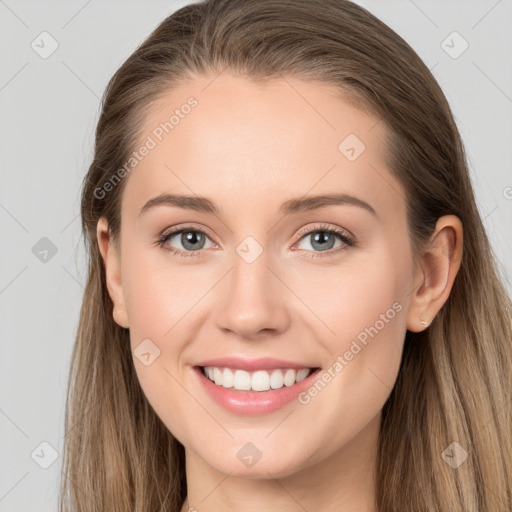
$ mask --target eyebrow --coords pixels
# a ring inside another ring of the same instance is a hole
[[[323,207],[331,206],[348,205],[357,206],[366,210],[377,218],[377,213],[371,205],[363,200],[354,196],[343,193],[334,193],[312,196],[305,196],[288,200],[281,205],[279,212],[285,215],[304,212],[319,209]],[[177,207],[190,210],[217,215],[221,212],[213,201],[205,197],[171,194],[166,193],[153,198],[146,202],[139,213],[139,217],[149,210],[155,207],[164,205]]]

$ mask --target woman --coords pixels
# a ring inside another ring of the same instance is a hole
[[[313,510],[390,511],[509,511],[512,507],[512,450],[510,393],[512,377],[510,300],[502,287],[472,190],[462,142],[447,101],[427,67],[403,39],[366,10],[346,0],[314,2],[283,0],[212,0],[183,7],[161,23],[115,74],[106,90],[96,134],[95,156],[84,182],[81,212],[90,268],[70,374],[61,511]]]

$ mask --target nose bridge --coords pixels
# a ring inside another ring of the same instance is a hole
[[[231,330],[245,337],[253,337],[263,330],[270,330],[281,331],[286,328],[289,317],[286,307],[285,291],[283,286],[269,267],[272,267],[272,254],[257,240],[251,236],[247,236],[235,249],[232,261],[233,268],[228,277],[229,284],[225,289],[225,295],[218,305],[219,309],[219,327]]]

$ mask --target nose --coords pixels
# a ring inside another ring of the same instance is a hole
[[[271,268],[265,249],[255,261],[249,262],[235,252],[233,260],[233,268],[226,277],[226,282],[222,288],[221,296],[217,296],[216,306],[217,310],[217,325],[222,331],[236,333],[240,338],[257,339],[282,333],[290,326],[290,313],[287,307],[287,289],[279,272]]]

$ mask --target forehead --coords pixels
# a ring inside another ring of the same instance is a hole
[[[180,193],[218,198],[223,210],[247,203],[271,206],[275,199],[277,208],[288,197],[343,191],[359,195],[381,209],[403,207],[403,192],[400,185],[385,167],[385,125],[373,116],[351,105],[334,86],[286,77],[261,83],[227,74],[187,81],[167,92],[150,105],[135,151],[139,154],[130,169],[128,182],[123,195],[123,210],[140,209],[147,200],[164,192]]]

